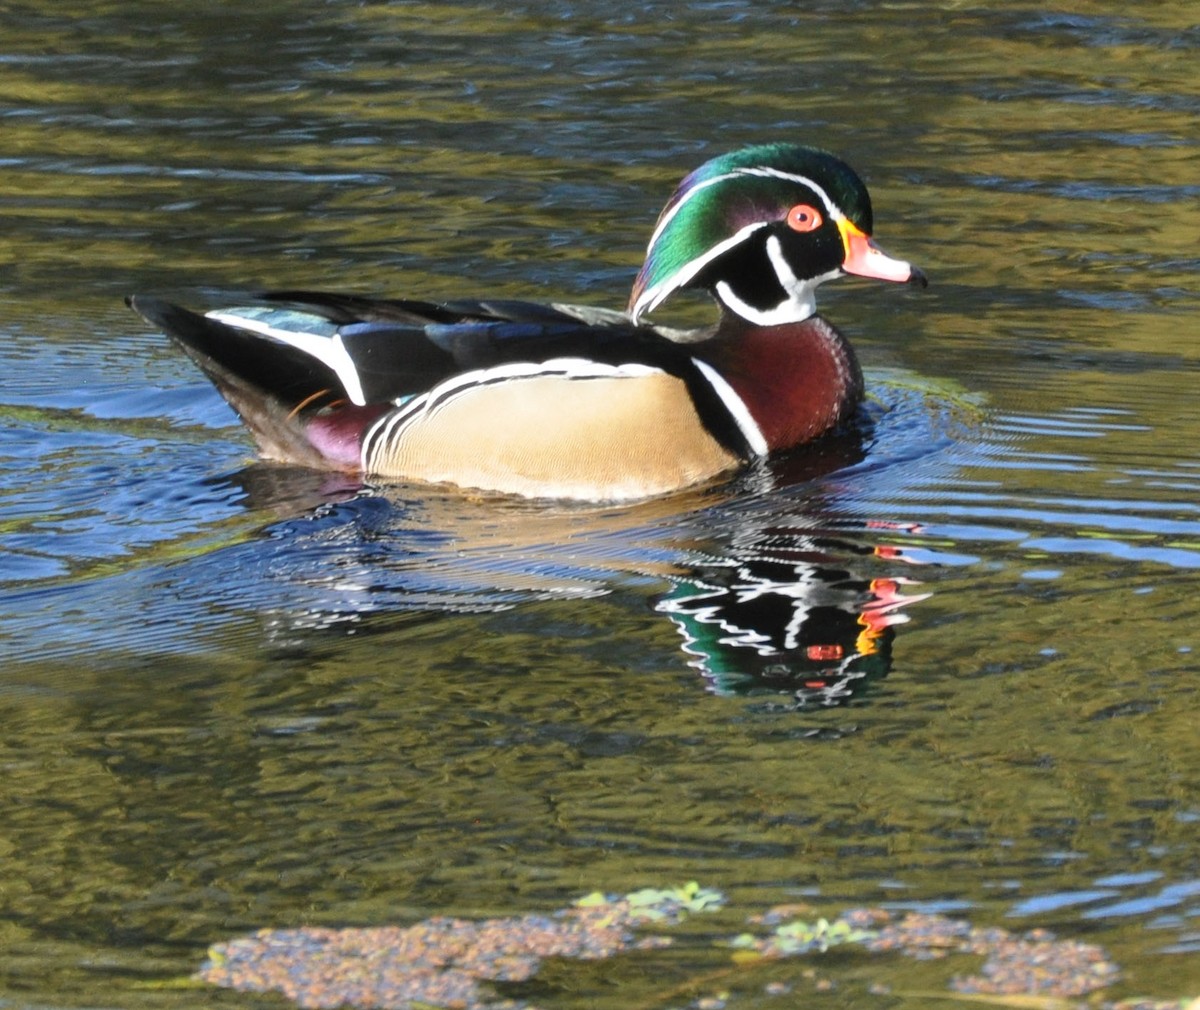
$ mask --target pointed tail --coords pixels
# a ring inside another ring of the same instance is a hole
[[[153,297],[131,296],[126,301],[130,308],[171,337],[205,373],[251,431],[263,456],[325,469],[333,462],[313,444],[298,410],[323,392],[342,389],[336,375],[324,363],[278,340],[226,324]]]

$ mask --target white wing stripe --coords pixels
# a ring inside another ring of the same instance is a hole
[[[217,310],[206,313],[207,317],[236,328],[258,333],[283,342],[317,359],[334,371],[352,402],[360,406],[365,405],[365,399],[356,365],[347,351],[340,335],[335,333],[332,337],[307,332],[286,330],[274,327],[260,320],[244,317],[232,312]]]

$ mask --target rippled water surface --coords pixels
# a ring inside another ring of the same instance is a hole
[[[729,894],[728,922],[782,900],[832,915],[852,902],[923,908],[1105,944],[1126,972],[1114,995],[1200,996],[1200,630],[1200,472],[1197,29],[1192,4],[904,5],[711,2],[620,7],[583,0],[511,6],[267,2],[252,4],[10,4],[0,15],[0,334],[0,713],[5,727],[0,782],[0,1006],[278,1005],[276,998],[159,987],[198,968],[208,945],[263,926],[406,924],[435,914],[502,915],[557,909],[579,894],[698,880]],[[622,306],[657,211],[679,177],[710,155],[780,137],[825,145],[859,167],[872,189],[879,241],[930,273],[927,293],[846,281],[823,288],[822,308],[856,343],[873,397],[860,427],[843,438],[713,487],[628,507],[568,507],[356,482],[252,461],[251,442],[205,379],[121,303],[132,290],[203,304],[272,285],[440,297],[477,294]],[[539,1007],[660,1005],[635,957],[583,972],[560,968],[535,996]],[[823,970],[840,985],[821,1005],[879,1006],[868,985],[892,985],[892,1004],[923,1007],[937,970],[847,955]],[[656,969],[684,979],[714,956],[686,943]],[[753,978],[729,996],[729,1006],[780,1006]]]

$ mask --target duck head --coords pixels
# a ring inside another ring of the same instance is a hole
[[[926,286],[925,274],[908,263],[888,256],[871,239],[873,223],[870,198],[863,182],[845,162],[822,150],[790,143],[749,147],[711,160],[684,178],[660,215],[628,304],[634,321],[653,310],[675,291],[690,288],[708,289],[725,310],[763,327],[801,321],[816,313],[815,290],[822,282],[847,274]]]

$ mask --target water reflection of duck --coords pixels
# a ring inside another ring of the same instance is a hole
[[[289,583],[290,608],[273,612],[270,626],[289,641],[301,628],[314,635],[352,629],[357,636],[388,632],[395,617],[500,611],[540,601],[605,597],[624,587],[658,585],[652,608],[680,631],[686,661],[701,672],[715,694],[771,694],[785,708],[841,705],[889,673],[893,637],[907,605],[924,598],[908,587],[902,550],[878,545],[871,525],[846,516],[820,493],[820,475],[842,469],[862,455],[858,440],[849,433],[823,442],[823,453],[781,460],[727,485],[621,506],[535,503],[495,495],[472,499],[413,486],[355,487],[350,477],[258,463],[226,479],[242,486],[248,507],[275,511],[281,520],[270,527],[272,579]]]
[[[684,649],[718,694],[791,694],[794,708],[841,705],[889,672],[895,626],[908,620],[901,608],[926,596],[904,594],[903,587],[914,584],[910,579],[871,577],[855,561],[878,551],[843,538],[813,536],[810,530],[774,531],[770,543],[759,543],[722,565],[704,566],[691,579],[681,580],[655,606],[675,623],[684,639]]]
[[[273,294],[254,307],[218,310],[202,316],[155,299],[135,296],[129,304],[181,344],[250,427],[264,455],[305,465],[496,490],[536,497],[631,499],[677,490],[771,453],[809,442],[846,420],[862,396],[862,374],[848,341],[814,309],[817,285],[844,274],[925,284],[921,271],[883,254],[871,239],[872,209],[865,185],[843,161],[813,148],[780,144],[748,148],[711,160],[684,179],[661,214],[631,296],[628,313],[517,302],[462,301],[440,304],[294,292]],[[719,323],[704,331],[674,331],[640,322],[674,292],[690,288],[709,290],[720,306]]]

